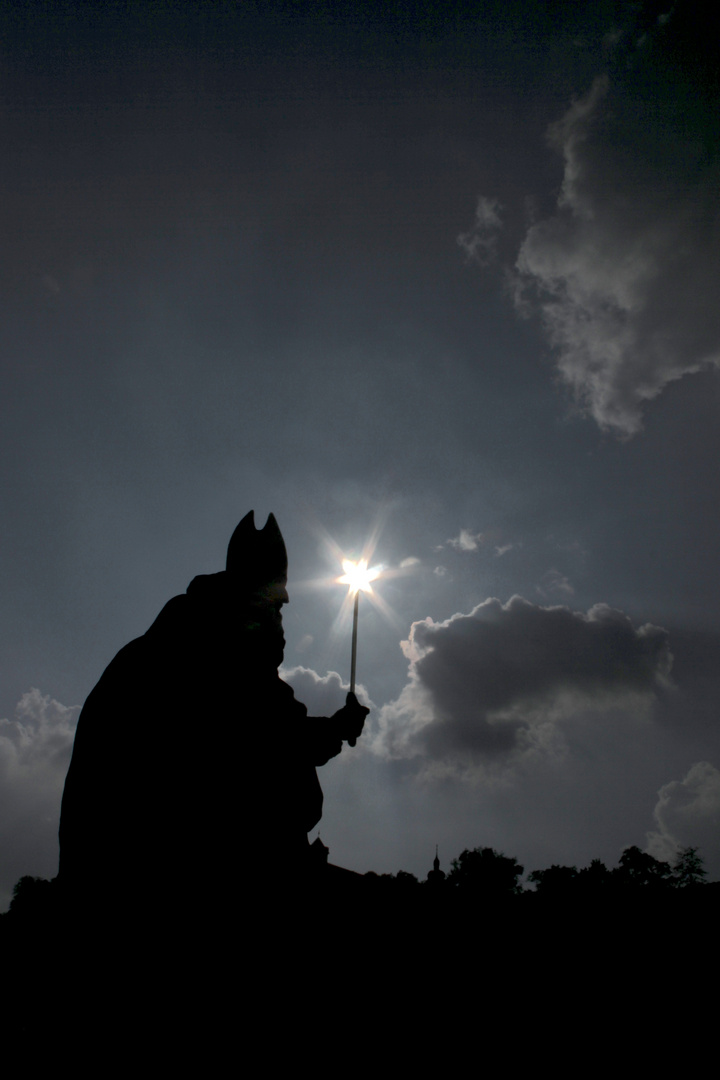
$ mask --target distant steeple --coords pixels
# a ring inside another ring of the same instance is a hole
[[[429,885],[436,887],[442,884],[446,876],[444,872],[440,870],[440,862],[438,852],[438,845],[436,845],[436,853],[433,862],[433,869],[427,873],[427,881]]]

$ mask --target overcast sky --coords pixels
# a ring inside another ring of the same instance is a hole
[[[531,869],[617,858],[632,843],[671,860],[679,846],[699,846],[712,878],[720,878],[720,574],[717,558],[720,364],[718,55],[716,31],[690,2],[290,3],[73,4],[23,2],[0,12],[0,98],[2,102],[1,439],[0,910],[21,874],[55,875],[60,797],[79,708],[113,655],[197,574],[222,570],[230,532],[247,510],[276,515],[289,547],[291,604],[286,612],[286,676],[313,714],[331,713],[342,703],[349,675],[350,627],[337,623],[345,589],[317,584],[340,573],[333,550],[356,556],[373,535],[385,612],[361,601],[358,677],[374,710],[361,743],[321,770],[326,805],[320,832],[334,862],[359,870],[428,872],[438,843],[443,869],[465,847],[493,845]],[[143,732],[130,714],[116,738],[142,752]],[[222,752],[222,728],[208,718],[206,753]]]

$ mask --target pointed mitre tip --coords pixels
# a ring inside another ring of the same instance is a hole
[[[245,539],[249,533],[255,534],[256,530],[254,519],[254,510],[250,510],[240,521],[233,532],[228,545],[226,561],[226,571],[237,569],[241,558],[241,554],[245,547]]]
[[[226,571],[248,573],[252,575],[254,571],[262,576],[268,575],[280,577],[287,575],[287,555],[283,538],[274,514],[270,513],[263,529],[259,530],[255,526],[254,511],[250,510],[240,521],[233,533],[228,546],[226,565]]]

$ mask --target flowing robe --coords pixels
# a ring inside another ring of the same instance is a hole
[[[283,647],[271,623],[257,618],[232,578],[223,573],[195,578],[184,595],[171,599],[147,632],[120,650],[89,695],[81,714],[62,801],[59,881],[72,901],[126,908],[135,904],[194,904],[205,890],[223,881],[274,889],[305,871],[308,851],[307,833],[321,819],[322,795],[315,768],[341,749],[330,720],[311,717],[276,671]]]

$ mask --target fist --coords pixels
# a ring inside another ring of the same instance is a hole
[[[366,707],[360,705],[354,693],[348,692],[345,706],[333,715],[333,719],[338,723],[338,733],[340,738],[348,742],[350,746],[355,746],[357,739],[362,732],[365,720],[370,710]]]

